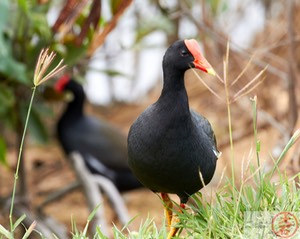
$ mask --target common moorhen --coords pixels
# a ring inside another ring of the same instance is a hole
[[[176,235],[178,229],[173,226],[179,219],[172,216],[172,203],[167,193],[176,194],[180,197],[180,207],[184,208],[189,197],[203,187],[203,183],[208,184],[211,180],[214,174],[219,153],[217,149],[215,136],[209,121],[189,108],[188,96],[185,88],[184,79],[184,75],[187,70],[191,68],[196,68],[213,75],[215,74],[214,70],[200,52],[200,48],[195,39],[190,40],[181,40],[177,41],[167,49],[163,59],[163,88],[159,99],[142,113],[131,126],[128,137],[128,146],[129,166],[142,184],[155,192],[160,192],[164,203],[168,225],[172,227],[167,238],[170,238]]]
[[[82,85],[78,83],[67,75],[65,75],[57,81],[55,87],[57,92],[70,91],[73,95],[72,99],[68,104],[57,124],[57,133],[59,141],[67,155],[75,151],[79,152],[83,158],[87,166],[92,173],[99,174],[107,177],[115,184],[119,191],[126,191],[142,187],[142,185],[133,174],[128,166],[127,153],[126,137],[119,132],[116,128],[109,124],[94,117],[86,115],[83,111],[85,99],[85,94]]]

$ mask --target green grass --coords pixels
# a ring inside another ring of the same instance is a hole
[[[230,180],[225,186],[215,193],[213,202],[207,202],[199,193],[193,196],[193,198],[196,203],[192,208],[193,213],[185,212],[180,216],[183,223],[179,226],[184,229],[190,238],[243,238],[244,214],[247,211],[298,211],[300,204],[300,192],[297,190],[295,181],[290,181],[284,176],[281,177],[280,183],[274,183],[270,182],[268,175],[263,173],[260,178],[259,174],[255,173],[252,180],[248,183],[242,184],[240,188],[232,187]],[[234,202],[233,198],[238,199]],[[279,191],[282,194],[279,196]]]

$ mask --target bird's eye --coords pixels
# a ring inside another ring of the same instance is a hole
[[[181,56],[185,57],[189,55],[188,51],[184,49],[180,51]]]

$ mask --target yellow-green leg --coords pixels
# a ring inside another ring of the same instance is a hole
[[[167,239],[172,239],[176,234],[179,228],[178,227],[174,227],[176,224],[180,222],[180,220],[176,215],[172,217],[172,219],[169,233],[168,234]]]
[[[168,226],[169,231],[172,223],[173,212],[172,209],[173,208],[173,204],[168,194],[166,193],[161,193],[161,196],[164,203],[164,211],[166,218]]]
[[[180,220],[177,216],[173,216],[172,207],[173,209],[173,204],[167,193],[161,193],[162,199],[164,203],[165,216],[166,216],[169,232],[167,238],[168,239],[170,239],[175,236],[179,228],[178,227],[174,227],[176,224],[180,222]],[[180,206],[183,210],[185,208],[185,204],[181,202]]]

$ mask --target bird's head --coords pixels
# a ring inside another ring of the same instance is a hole
[[[71,76],[67,74],[65,74],[59,79],[58,80],[55,85],[55,89],[57,92],[61,92],[70,91],[74,94],[82,93],[83,92],[83,88],[82,85],[75,80],[71,78]]]
[[[71,80],[71,77],[67,74],[63,75],[56,83],[55,86],[55,90],[58,92],[62,92],[66,90],[67,86]]]
[[[66,74],[65,74],[57,81],[54,87],[56,92],[60,94],[63,94],[66,101],[67,100],[69,102],[74,100],[75,98],[79,98],[84,99],[85,97],[84,91],[82,85],[76,81],[72,79],[70,75]]]
[[[211,65],[208,62],[203,56],[200,49],[199,45],[196,40],[192,39],[186,40],[188,39],[184,40],[179,40],[177,41],[168,48],[166,52],[163,61],[164,68],[165,67],[169,66],[167,65],[172,65],[177,69],[182,71],[186,71],[190,68],[196,68],[201,70],[212,75],[215,75],[215,72]]]

